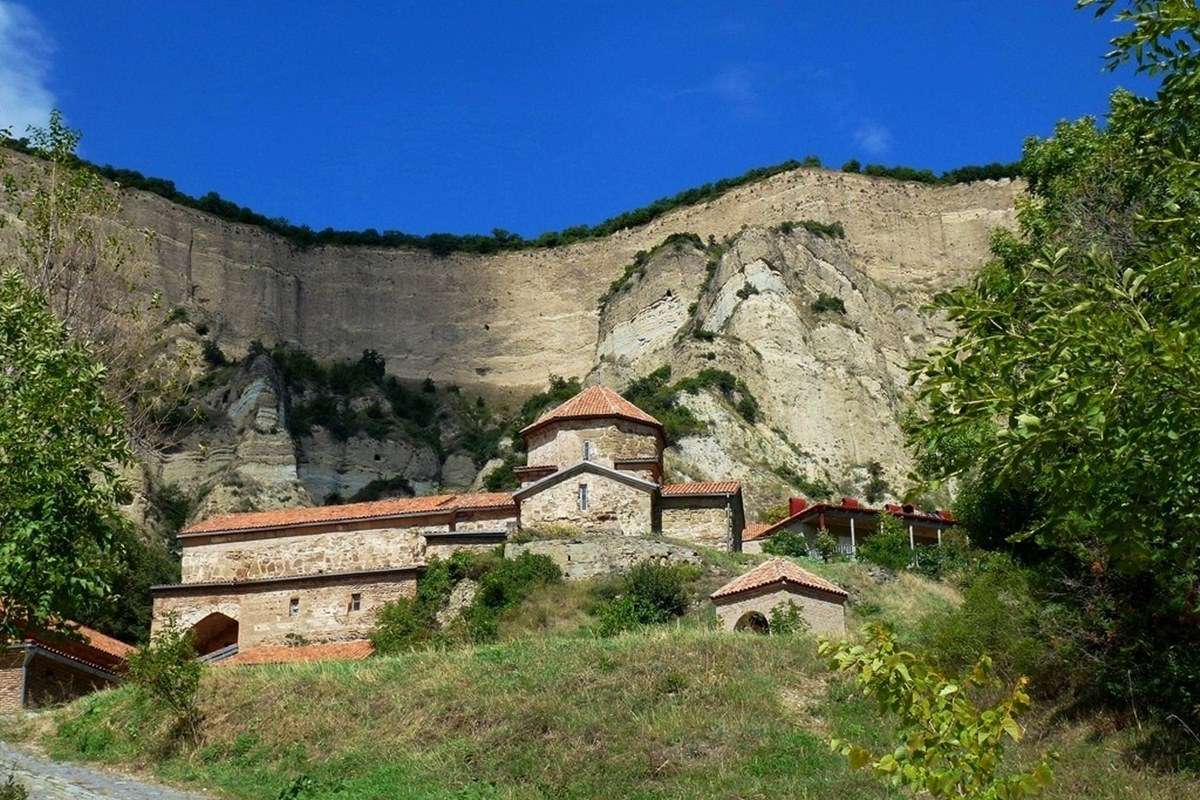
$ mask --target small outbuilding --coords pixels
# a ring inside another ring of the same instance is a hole
[[[25,708],[36,708],[63,702],[118,682],[126,668],[126,657],[133,650],[132,646],[77,623],[66,623],[67,633],[37,630],[0,648],[0,712],[10,712]]]
[[[732,580],[711,595],[721,626],[726,630],[747,630],[760,633],[769,633],[772,610],[784,610],[789,604],[795,607],[811,631],[818,634],[841,635],[845,633],[845,616],[844,605],[849,593],[834,584],[785,559],[773,559]]]

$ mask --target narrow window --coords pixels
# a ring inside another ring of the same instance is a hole
[[[296,616],[299,614],[300,606],[300,600],[297,596],[290,599],[289,606],[289,616]]]
[[[593,457],[593,445],[591,441],[584,441],[582,459],[584,461],[591,461]]]
[[[578,504],[580,512],[588,510],[588,484],[578,484]]]
[[[350,601],[350,611],[357,611],[361,610],[361,593],[352,593]]]

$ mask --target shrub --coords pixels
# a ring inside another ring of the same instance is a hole
[[[840,222],[824,223],[816,220],[806,219],[797,221],[786,221],[774,226],[773,230],[786,234],[790,234],[797,228],[803,228],[813,235],[822,238],[831,238],[844,239],[846,234],[843,226]]]
[[[768,620],[770,633],[774,635],[788,635],[808,631],[810,627],[800,608],[790,601],[785,604],[780,604],[771,609]]]
[[[170,615],[161,630],[154,635],[149,643],[134,650],[128,657],[128,679],[142,697],[165,706],[170,712],[178,725],[194,728],[198,712],[196,702],[202,670],[201,664],[196,660],[191,629],[179,626],[177,617]]]
[[[763,550],[766,554],[793,557],[806,557],[809,552],[808,542],[804,534],[785,529],[777,532],[768,538],[763,545]]]
[[[838,543],[836,538],[826,530],[822,530],[817,533],[815,544],[815,550],[823,561],[828,562],[835,560],[839,556]]]
[[[210,339],[205,339],[202,346],[202,356],[206,363],[214,367],[226,366],[230,363],[227,357],[216,342]]]
[[[858,555],[863,559],[892,570],[899,570],[907,568],[913,560],[913,552],[911,548],[908,534],[900,519],[889,513],[882,511],[879,515],[879,532],[867,537],[858,546]]]
[[[868,465],[868,481],[864,489],[864,495],[866,500],[873,503],[885,496],[890,490],[889,485],[883,476],[883,468],[880,462],[874,461]]]
[[[1049,759],[1045,756],[1023,773],[1001,774],[1007,743],[1021,740],[1022,731],[1017,719],[1032,706],[1023,677],[1009,690],[1001,692],[1001,684],[991,677],[991,661],[984,655],[969,672],[954,680],[948,679],[917,655],[899,648],[889,630],[877,625],[864,629],[866,643],[822,641],[818,651],[829,658],[831,669],[851,675],[863,694],[874,699],[882,712],[895,718],[894,740],[899,744],[876,755],[849,741],[831,739],[831,747],[847,757],[852,768],[868,767],[881,779],[936,798],[971,798],[977,800],[1017,800],[1034,795],[1051,782]],[[993,705],[981,708],[972,697],[976,695],[997,696]]]
[[[597,631],[600,635],[607,636],[648,624],[661,624],[686,613],[689,605],[689,597],[686,585],[686,573],[683,568],[647,560],[635,565],[622,579],[618,596],[597,606],[594,612],[598,618]]]
[[[844,315],[846,314],[846,308],[844,302],[841,298],[824,293],[820,293],[817,299],[811,304],[811,308],[815,313],[834,312]]]
[[[27,800],[29,797],[28,789],[20,782],[16,778],[14,774],[10,772],[4,784],[0,785],[0,800]]]
[[[745,286],[737,290],[736,294],[740,299],[745,300],[752,296],[760,294],[760,290],[756,287],[750,284],[746,284]]]
[[[856,159],[850,159],[841,166],[841,171],[846,172],[857,173],[861,172],[862,166],[860,162]]]
[[[500,559],[489,569],[479,577],[479,586],[474,600],[463,616],[467,634],[475,642],[493,641],[497,637],[499,617],[502,612],[520,603],[537,587],[560,582],[562,578],[561,571],[555,562],[547,556],[525,552],[514,559]]]

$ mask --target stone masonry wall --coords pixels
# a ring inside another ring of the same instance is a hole
[[[733,537],[731,513],[724,501],[717,503],[709,502],[702,505],[688,506],[663,504],[661,511],[661,531],[664,536],[688,541],[703,546],[724,550],[731,550],[733,546]]]
[[[581,420],[556,423],[534,432],[529,438],[527,465],[532,466],[552,466],[563,468],[583,460],[583,442],[592,441],[594,462],[612,468],[614,459],[650,457],[661,458],[655,429],[646,425],[619,420],[605,421]]]
[[[549,556],[558,565],[567,579],[578,580],[627,571],[636,564],[648,560],[674,564],[701,564],[701,559],[695,551],[679,545],[648,539],[632,537],[583,537],[574,539],[555,539],[539,540],[523,543],[510,543],[505,546],[505,558],[514,558],[525,552]]]
[[[0,653],[0,713],[9,713],[17,711],[22,707],[22,680],[24,657],[24,650],[11,650],[7,652]]]
[[[716,602],[716,612],[722,627],[731,632],[743,615],[752,612],[760,613],[769,620],[772,609],[790,602],[799,608],[812,633],[817,634],[841,635],[845,633],[845,616],[842,598],[815,590],[808,590],[797,587],[788,586],[742,595]]]
[[[605,476],[585,472],[560,482],[521,500],[521,527],[535,528],[540,525],[569,526],[583,532],[604,532],[635,536],[648,534],[652,529],[652,498],[648,492]],[[588,509],[582,512],[578,506],[578,488],[581,483],[588,486]]]
[[[311,642],[318,642],[365,638],[371,631],[377,611],[385,603],[415,594],[416,578],[414,574],[410,577],[390,577],[386,580],[352,579],[326,585],[316,581],[282,586],[270,586],[257,590],[247,586],[235,594],[199,594],[191,596],[161,596],[155,598],[153,628],[161,627],[168,613],[175,612],[181,625],[191,626],[213,612],[223,613],[239,622],[239,648],[244,649],[258,645],[287,643],[289,633]],[[361,594],[360,610],[351,611],[351,594]],[[294,617],[290,613],[291,598],[299,598],[299,611]]]
[[[448,525],[426,527],[397,527],[267,536],[262,538],[214,537],[211,543],[185,543],[182,555],[181,577],[183,583],[226,581],[388,568],[408,565],[421,561],[422,549],[421,533],[428,531],[448,531]]]

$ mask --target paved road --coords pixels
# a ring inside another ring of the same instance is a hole
[[[88,766],[54,761],[0,741],[0,786],[6,780],[10,771],[29,789],[31,800],[201,800],[202,796],[150,784]]]

